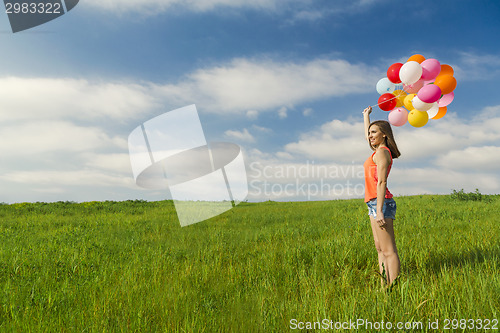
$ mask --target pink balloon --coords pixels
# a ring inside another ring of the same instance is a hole
[[[418,91],[417,95],[419,99],[423,102],[427,103],[431,103],[435,102],[440,99],[441,95],[441,90],[438,86],[433,84],[430,84],[423,87]]]
[[[404,84],[403,86],[405,91],[410,94],[416,93],[423,87],[424,83],[423,79],[418,81],[410,85],[408,85]]]
[[[443,107],[449,105],[454,99],[454,92],[451,92],[451,93],[444,95],[439,99],[438,104],[439,107]]]
[[[389,113],[388,118],[389,123],[393,125],[394,126],[402,126],[407,122],[408,118],[408,112],[402,107],[398,107],[394,109]]]
[[[425,80],[430,80],[434,79],[438,75],[441,70],[441,66],[439,61],[435,59],[426,59],[421,63],[422,69],[422,74],[421,78]]]

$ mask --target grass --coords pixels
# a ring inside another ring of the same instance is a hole
[[[0,331],[65,332],[281,332],[290,330],[292,318],[302,322],[313,322],[325,319],[344,322],[361,318],[374,322],[422,322],[424,327],[437,318],[442,329],[445,319],[499,319],[500,299],[500,196],[482,196],[480,200],[460,200],[452,196],[423,195],[397,198],[398,210],[395,223],[396,237],[402,268],[400,281],[391,293],[381,292],[376,258],[366,206],[361,200],[310,202],[286,202],[242,203],[234,209],[210,220],[183,228],[179,226],[172,201],[150,202],[27,203],[0,206]]]

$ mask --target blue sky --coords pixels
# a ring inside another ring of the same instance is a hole
[[[423,1],[416,3],[361,0],[351,1],[245,0],[131,0],[121,1],[85,0],[63,17],[38,27],[13,35],[6,14],[0,15],[1,63],[0,71],[1,201],[9,202],[70,200],[74,201],[139,199],[154,200],[168,199],[168,193],[143,189],[134,184],[128,155],[127,138],[131,131],[145,121],[170,110],[196,103],[207,139],[234,142],[244,149],[250,185],[249,200],[316,200],[359,197],[360,167],[371,152],[363,137],[361,110],[366,106],[376,104],[378,96],[374,86],[393,62],[405,62],[412,54],[419,53],[453,66],[458,83],[454,100],[444,118],[430,121],[424,128],[412,128],[409,124],[394,130],[402,155],[394,164],[388,186],[395,195],[432,193],[447,194],[453,189],[472,191],[478,187],[482,193],[500,193],[500,101],[497,90],[500,73],[500,46],[497,41],[500,30],[500,3],[496,1]],[[371,119],[387,119],[387,113],[376,108]]]

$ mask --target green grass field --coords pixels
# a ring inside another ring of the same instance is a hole
[[[365,319],[373,323],[422,322],[425,331],[429,322],[439,321],[439,331],[443,330],[446,319],[470,320],[465,325],[488,325],[493,328],[500,315],[500,196],[484,196],[479,200],[459,200],[456,195],[396,197],[398,209],[395,231],[402,269],[400,282],[390,294],[381,290],[377,269],[377,258],[365,205],[362,199],[315,202],[288,202],[242,203],[234,209],[210,220],[183,228],[178,223],[172,202],[150,202],[26,203],[0,206],[0,332],[290,332],[291,326],[328,319],[334,322],[345,322]],[[454,321],[456,327],[464,323]]]

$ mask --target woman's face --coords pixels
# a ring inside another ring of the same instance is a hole
[[[373,147],[376,147],[385,142],[385,138],[384,134],[380,131],[380,128],[376,125],[372,125],[369,130],[369,134],[368,136],[370,143]]]

